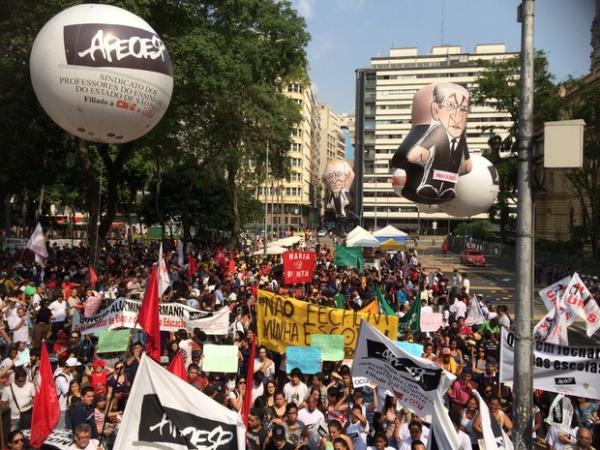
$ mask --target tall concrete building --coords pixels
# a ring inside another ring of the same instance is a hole
[[[321,207],[321,200],[319,194],[320,183],[319,164],[320,149],[319,124],[320,109],[312,85],[308,83],[290,83],[284,89],[284,94],[295,101],[301,108],[302,119],[292,131],[290,148],[288,152],[291,169],[287,179],[274,179],[270,176],[268,182],[261,185],[259,189],[258,198],[262,203],[267,202],[267,225],[276,232],[292,229],[302,229],[307,226],[316,227],[319,220],[319,211]]]
[[[386,57],[371,58],[371,67],[356,70],[355,163],[357,178],[355,197],[357,214],[362,215],[364,226],[371,228],[379,228],[390,222],[406,231],[437,229],[445,233],[450,227],[450,221],[461,220],[442,213],[422,213],[413,202],[397,196],[391,189],[391,159],[411,128],[411,106],[413,95],[426,84],[449,82],[463,84],[471,91],[476,86],[479,75],[486,70],[479,61],[500,60],[516,56],[516,52],[507,52],[505,44],[487,44],[476,46],[472,53],[464,52],[460,46],[448,46],[432,47],[430,54],[420,55],[417,48],[392,48]],[[494,107],[493,100],[489,99],[483,104],[472,104],[467,127],[467,141],[470,153],[479,153],[488,147],[487,141],[494,132],[505,138],[512,123],[510,116],[507,112],[498,112]],[[477,217],[487,217],[483,214]]]

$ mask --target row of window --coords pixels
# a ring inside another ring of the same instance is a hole
[[[288,85],[287,90],[289,92],[302,93],[303,91],[303,86],[299,84],[295,83],[292,83]]]
[[[274,197],[280,195],[282,192],[279,191],[278,187],[271,187],[265,188],[264,186],[259,188],[259,192],[261,196],[267,195]],[[286,196],[298,196],[302,194],[302,187],[288,187],[283,191]]]
[[[302,167],[302,159],[300,158],[292,158],[294,157],[290,158],[290,163],[291,167]]]
[[[377,80],[390,80],[401,79],[440,78],[446,78],[469,77],[477,76],[477,72],[452,72],[450,73],[437,73],[415,74],[393,75],[381,75],[377,76]]]
[[[394,213],[417,213],[417,207],[397,207],[377,206],[379,207],[363,206],[363,212],[368,212],[387,213],[385,212]]]
[[[291,143],[290,145],[290,149],[291,151],[302,152],[303,146],[301,143]]]

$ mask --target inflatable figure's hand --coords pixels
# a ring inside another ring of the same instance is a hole
[[[408,152],[407,156],[407,160],[412,163],[422,165],[426,165],[430,158],[431,154],[430,150],[427,149],[421,146],[415,146]]]

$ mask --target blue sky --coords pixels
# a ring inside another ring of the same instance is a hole
[[[294,5],[305,19],[312,37],[308,50],[311,79],[316,86],[318,101],[330,104],[336,112],[354,112],[354,69],[368,66],[371,56],[386,56],[390,47],[419,47],[419,53],[428,53],[431,47],[443,43],[461,46],[471,52],[477,43],[505,43],[509,50],[518,51],[520,47],[520,25],[516,21],[516,10],[520,0],[292,0]],[[570,75],[579,76],[589,71],[590,29],[594,13],[594,0],[536,0],[535,46],[548,54],[551,71],[559,81]],[[442,41],[442,8],[444,12],[444,32]]]

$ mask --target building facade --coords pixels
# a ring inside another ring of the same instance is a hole
[[[303,229],[308,226],[315,227],[319,220],[319,212],[321,208],[319,170],[320,142],[320,109],[312,85],[308,83],[290,83],[283,89],[283,93],[299,105],[302,116],[301,122],[296,125],[292,131],[290,148],[288,154],[290,165],[290,172],[287,179],[274,179],[270,174],[268,181],[259,186],[258,199],[263,203],[267,202],[267,225],[276,234],[286,231]]]
[[[451,217],[443,213],[426,213],[419,210],[416,204],[395,194],[391,187],[391,159],[411,128],[411,105],[414,94],[426,84],[450,82],[461,84],[471,90],[477,86],[477,78],[486,70],[479,61],[500,60],[517,56],[516,52],[507,52],[505,44],[487,44],[476,46],[472,53],[463,52],[460,46],[447,46],[433,47],[428,55],[419,55],[417,48],[392,48],[388,56],[371,58],[371,67],[356,70],[355,141],[355,163],[357,178],[355,197],[357,215],[362,216],[364,227],[379,228],[391,223],[406,231],[434,231],[445,232],[451,228],[451,221],[464,219]],[[489,99],[483,104],[472,104],[467,127],[467,141],[470,153],[479,153],[488,148],[488,139],[495,133],[504,138],[513,124],[508,112],[499,112],[494,108],[493,100]],[[484,214],[477,217],[488,217]]]

